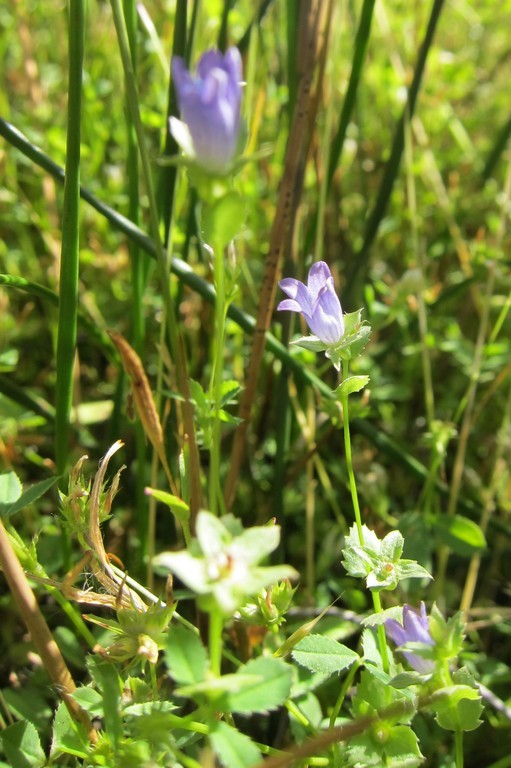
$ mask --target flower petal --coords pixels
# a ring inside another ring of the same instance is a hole
[[[238,147],[241,125],[241,58],[238,49],[231,49],[225,56],[216,50],[207,51],[201,58],[197,66],[197,76],[193,77],[187,69],[184,60],[179,57],[174,57],[172,63],[173,78],[182,119],[187,124],[193,143],[194,154],[198,164],[211,173],[226,173],[231,166]]]
[[[331,271],[325,261],[319,261],[312,265],[309,271],[307,283],[307,287],[311,295],[313,303],[316,299],[319,292],[326,284],[328,279],[331,278]]]
[[[292,278],[285,278],[279,282],[279,287],[292,299],[296,300],[300,307],[302,312],[306,313],[307,317],[312,313],[312,304],[309,292],[306,286],[299,280]]]
[[[302,309],[299,303],[293,299],[287,299],[280,302],[277,307],[277,311],[285,310],[295,312],[302,312]]]

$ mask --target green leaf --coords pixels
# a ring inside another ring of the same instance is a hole
[[[103,706],[101,694],[93,688],[88,686],[84,686],[76,689],[72,694],[72,696],[91,717],[95,717],[102,716]]]
[[[292,655],[296,662],[313,672],[320,672],[330,674],[343,671],[348,668],[360,658],[356,652],[332,639],[318,634],[314,634],[303,639],[296,647],[292,653]]]
[[[23,722],[17,722],[3,730],[0,735],[5,753],[12,766],[18,768],[41,768],[46,762],[46,757],[42,748],[38,733],[34,725],[28,721]]]
[[[360,391],[366,386],[370,379],[369,375],[357,375],[348,377],[333,391],[337,399],[341,400],[353,393]]]
[[[246,204],[243,198],[235,191],[230,191],[212,205],[203,205],[201,223],[202,235],[205,242],[214,248],[225,248],[241,230],[244,224],[246,216]]]
[[[159,501],[167,505],[178,521],[182,523],[189,521],[190,512],[189,505],[180,498],[170,493],[158,490],[159,489],[146,488],[145,493],[153,497]]]
[[[209,404],[208,399],[204,390],[200,383],[192,379],[190,379],[189,385],[192,398],[193,401],[200,412],[205,413],[209,411]]]
[[[408,687],[412,685],[417,685],[421,683],[430,677],[430,675],[422,675],[417,672],[403,672],[396,675],[391,679],[390,684],[395,688],[400,690]]]
[[[444,729],[454,731],[460,730],[467,731],[475,730],[481,723],[479,717],[483,708],[478,690],[466,685],[454,685],[441,690],[439,698],[435,696],[431,706],[435,712],[438,724]]]
[[[470,556],[485,549],[487,545],[483,532],[479,526],[473,521],[458,515],[443,515],[434,521],[433,527],[440,542],[449,547],[457,554],[464,556]]]
[[[238,382],[234,380],[227,380],[222,382],[221,389],[221,394],[220,407],[222,408],[229,404],[235,403],[238,395],[242,389],[242,388]]]
[[[27,684],[19,688],[10,687],[3,689],[2,694],[9,711],[13,714],[16,719],[31,722],[39,732],[44,728],[51,719],[52,711],[44,695],[46,691],[33,683],[27,681]]]
[[[181,697],[202,700],[207,699],[214,704],[215,708],[220,711],[225,709],[228,695],[238,692],[249,686],[258,684],[260,680],[259,675],[248,675],[240,671],[234,674],[225,674],[220,677],[208,677],[204,680],[200,682],[180,687],[176,690],[176,694]]]
[[[372,614],[362,619],[361,624],[367,627],[372,627],[384,624],[387,620],[392,619],[402,622],[403,606],[394,606],[384,610],[379,613]]]
[[[269,657],[260,657],[250,661],[244,666],[240,668],[237,674],[252,676],[257,676],[258,681],[235,692],[229,693],[227,698],[226,711],[233,712],[266,712],[281,706],[289,695],[291,687],[292,667],[280,659]]]
[[[390,730],[388,739],[384,745],[384,749],[387,765],[391,765],[395,768],[412,768],[421,764],[424,758],[420,751],[419,747],[418,738],[411,728],[405,725],[392,726]]]
[[[105,730],[114,743],[117,744],[121,738],[123,728],[120,708],[122,689],[123,688],[122,681],[113,665],[105,661],[93,658],[89,658],[87,665],[91,676],[101,692],[103,701],[103,711]]]
[[[68,754],[73,755],[82,759],[86,759],[89,752],[90,744],[84,726],[76,722],[72,719],[64,702],[61,702],[58,707],[54,718],[51,751],[52,759],[61,754]]]
[[[38,499],[42,496],[58,481],[59,477],[52,477],[34,484],[21,494],[13,504],[9,508],[6,513],[6,517],[13,515]]]
[[[23,490],[22,484],[15,472],[11,471],[0,475],[0,515],[5,516],[14,503],[21,497]]]
[[[430,573],[424,568],[416,562],[412,560],[400,560],[396,566],[398,573],[399,580],[411,578],[422,578],[433,579]]]
[[[387,534],[381,542],[381,554],[382,558],[395,564],[400,558],[403,550],[404,540],[402,534],[396,530]]]
[[[176,624],[170,628],[165,650],[165,658],[170,674],[179,685],[187,685],[201,682],[205,679],[207,668],[207,652],[198,635]]]
[[[221,764],[226,768],[246,768],[259,762],[262,758],[261,753],[249,737],[241,733],[236,729],[224,722],[220,721],[215,723],[214,727],[211,731],[209,737],[213,748]]]
[[[310,351],[318,352],[327,350],[328,346],[316,336],[310,335],[311,336],[301,337],[292,341],[291,344],[301,347]]]

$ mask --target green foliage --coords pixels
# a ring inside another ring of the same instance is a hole
[[[348,668],[359,659],[358,654],[351,649],[325,636],[313,634],[300,641],[295,648],[292,653],[294,660],[301,665],[313,672],[317,672],[324,673],[329,675],[340,672]]]
[[[473,521],[459,515],[438,517],[434,522],[433,528],[439,541],[449,547],[457,554],[469,557],[475,553],[480,552],[486,548],[486,542],[484,534],[480,527]]]
[[[123,3],[130,48],[123,44],[121,2],[88,4],[87,18],[77,23],[83,3],[70,3],[71,16],[50,3],[7,3],[0,11],[2,177],[0,265],[0,514],[6,544],[22,564],[35,597],[30,606],[47,624],[77,684],[73,699],[94,722],[97,737],[70,716],[22,618],[20,596],[5,590],[0,597],[2,664],[0,765],[145,766],[254,765],[273,753],[316,766],[500,765],[508,759],[504,737],[509,725],[510,646],[506,597],[511,577],[509,546],[510,313],[508,167],[511,2],[447,3],[333,3],[328,29],[308,39],[313,20],[292,2]],[[206,175],[174,153],[167,118],[180,116],[168,59],[175,52],[194,63],[206,48],[239,45],[243,59],[243,131],[246,152],[221,179]],[[315,260],[327,261],[344,309],[345,335],[333,348],[274,312],[280,277],[303,277]],[[130,414],[123,371],[106,329],[120,329],[140,355],[161,419],[162,449],[158,458]],[[385,640],[385,625],[424,599],[433,645],[406,641],[394,655]],[[94,467],[118,437],[126,444],[96,488],[83,469],[85,452]],[[410,670],[410,654],[432,664],[427,675]],[[334,729],[352,724],[356,735],[345,741]],[[170,573],[179,605],[169,607]],[[85,40],[85,69],[81,78],[80,41]],[[294,759],[294,745],[301,744],[305,757]],[[323,59],[311,60],[317,42]]]
[[[345,540],[344,557],[343,565],[351,576],[365,578],[367,587],[375,591],[395,589],[401,580],[412,578],[432,578],[430,574],[421,566],[417,562],[401,558],[404,542],[402,535],[397,531],[393,531],[386,535],[383,540],[379,540],[375,533],[363,525],[364,544],[360,543],[357,527],[353,526]]]
[[[0,475],[0,501],[2,513],[4,516],[12,507],[21,497],[23,488],[21,482],[15,472],[11,472]]]
[[[207,653],[199,637],[191,631],[177,625],[169,633],[165,650],[166,665],[174,680],[180,685],[186,685],[200,682],[205,680],[207,668]]]
[[[41,768],[46,762],[46,757],[41,745],[38,733],[34,725],[30,721],[24,722],[17,722],[3,730],[1,736],[2,743],[7,757],[13,766],[19,766],[19,768]]]
[[[226,768],[244,768],[255,764],[261,760],[261,754],[257,748],[248,737],[234,729],[226,723],[218,722],[215,725],[210,735],[212,745],[222,765]]]
[[[236,403],[241,388],[236,381],[223,381],[221,385],[220,398],[218,404],[204,389],[199,382],[190,379],[190,389],[195,408],[198,430],[198,437],[203,447],[209,449],[212,443],[214,425],[217,419],[227,424],[236,425],[240,423],[239,419],[227,411],[225,407]]]

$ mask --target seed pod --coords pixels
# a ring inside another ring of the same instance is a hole
[[[164,444],[163,431],[148,380],[139,356],[122,335],[110,329],[108,333],[121,355],[123,366],[131,381],[133,396],[136,408],[145,433],[156,451],[162,464],[173,493],[179,497],[179,494],[168,465]]]

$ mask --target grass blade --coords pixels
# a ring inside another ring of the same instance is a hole
[[[353,285],[360,273],[366,269],[369,258],[369,252],[385,213],[399,169],[401,159],[404,149],[404,133],[406,120],[411,120],[414,113],[417,98],[423,75],[428,54],[432,44],[437,24],[444,4],[444,0],[434,0],[424,39],[418,54],[418,58],[405,107],[396,127],[390,156],[386,166],[375,204],[369,216],[363,243],[360,251],[353,260],[353,265],[347,284],[346,292],[353,291]]]
[[[328,184],[330,184],[340,160],[348,125],[355,105],[357,90],[362,72],[369,40],[375,0],[364,0],[355,40],[355,46],[350,77],[336,134],[332,144],[328,175]]]
[[[64,475],[67,463],[73,387],[72,380],[75,357],[78,296],[79,255],[79,205],[81,110],[82,73],[83,61],[85,8],[83,0],[71,0],[69,8],[69,89],[66,162],[63,210],[62,243],[60,273],[60,294],[56,365],[57,374],[56,389],[56,417],[55,446],[57,474]]]

